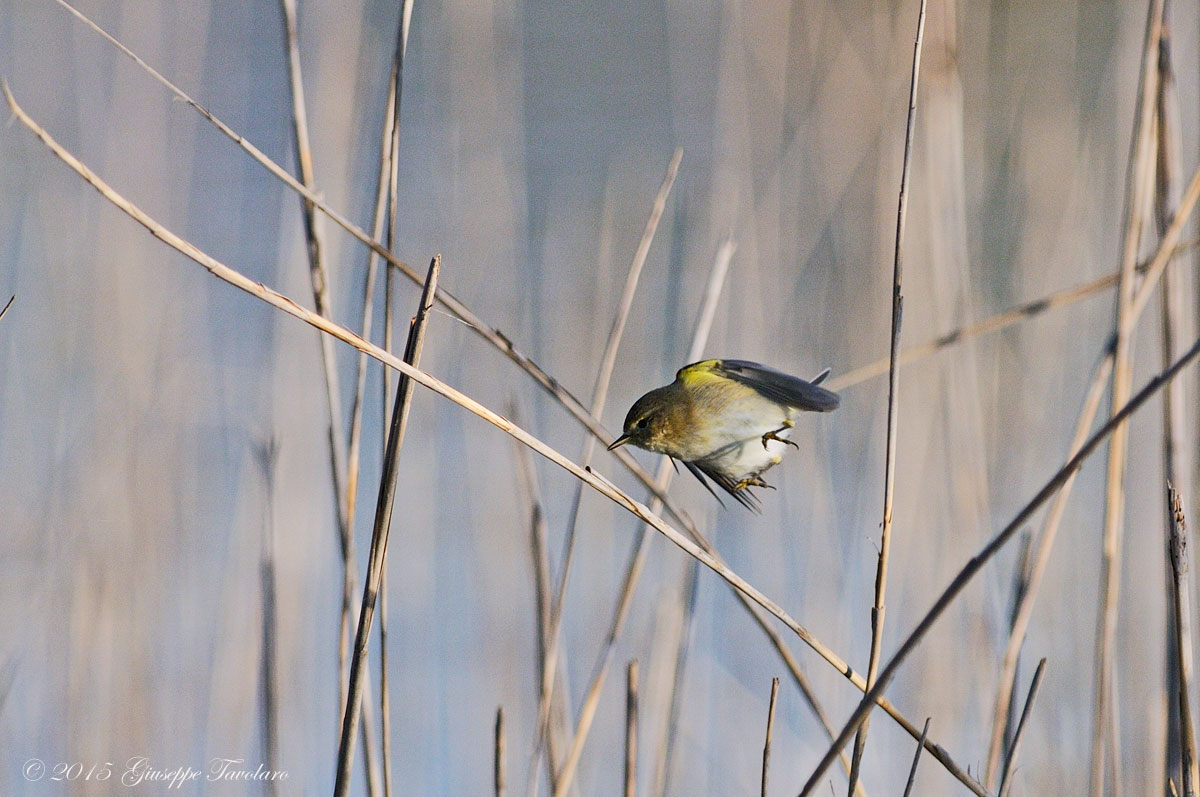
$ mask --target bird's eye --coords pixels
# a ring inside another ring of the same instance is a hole
[[[648,418],[641,418],[637,423],[637,428],[642,429],[646,429],[648,426]]]

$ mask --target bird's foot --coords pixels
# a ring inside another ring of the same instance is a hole
[[[768,442],[774,440],[798,449],[798,445],[792,441],[778,436],[779,433],[790,429],[795,425],[790,421],[785,421],[783,426],[778,429],[765,433],[761,438],[764,449],[767,449]]]
[[[733,488],[735,491],[744,489],[748,487],[759,487],[771,489],[775,489],[773,486],[768,484],[757,476],[752,476],[743,479],[736,483]]]

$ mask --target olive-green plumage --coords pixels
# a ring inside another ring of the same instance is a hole
[[[651,391],[636,401],[625,418],[623,433],[609,449],[628,443],[679,460],[711,491],[706,476],[751,510],[757,510],[757,497],[747,489],[752,486],[767,487],[760,474],[779,462],[785,446],[796,445],[789,440],[796,417],[803,411],[831,411],[838,407],[839,395],[818,386],[828,373],[827,369],[810,382],[756,363],[740,360],[706,360],[680,368],[673,383]]]

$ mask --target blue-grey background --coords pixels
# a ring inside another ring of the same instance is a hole
[[[270,529],[278,551],[280,752],[291,790],[329,792],[337,747],[336,642],[341,585],[316,331],[211,277],[109,205],[16,122],[0,130],[0,302],[18,295],[0,330],[0,670],[10,682],[0,713],[0,792],[54,794],[20,775],[25,760],[104,762],[146,756],[159,766],[200,766],[216,755],[259,763],[260,551]],[[682,366],[703,287],[720,241],[732,234],[739,246],[706,354],[756,359],[801,374],[847,371],[886,354],[896,205],[916,8],[915,2],[427,2],[416,0],[402,96],[399,253],[420,267],[441,252],[443,284],[587,402],[625,273],[673,149],[683,147],[683,162],[641,282],[603,421],[615,430],[630,402]],[[903,339],[907,345],[1118,268],[1126,167],[1145,16],[1143,3],[930,2],[911,187]],[[488,794],[494,709],[506,708],[511,790],[523,790],[536,711],[534,608],[527,521],[509,437],[421,388],[416,392],[389,555],[393,760],[398,794]],[[962,344],[902,371],[895,532],[884,643],[889,654],[966,560],[1031,497],[1063,461],[1083,394],[1114,317],[1111,293]],[[52,0],[0,0],[0,73],[28,112],[107,181],[165,225],[236,269],[311,307],[299,198]],[[732,565],[857,667],[865,668],[883,486],[886,379],[848,388],[836,414],[805,419],[759,516],[720,507],[687,477],[673,490]],[[702,571],[669,793],[742,795],[757,789],[770,677],[783,675],[771,773],[777,793],[796,792],[826,744],[772,649],[715,575]],[[280,164],[294,166],[281,8],[270,0],[80,0],[78,7]],[[1014,785],[1018,795],[1082,793],[1088,772],[1104,455],[1081,472],[1024,653],[1050,662]],[[329,203],[369,228],[397,3],[300,0],[300,42],[319,191]],[[1159,402],[1151,403],[1133,420],[1118,666],[1124,788],[1162,783],[1164,580]],[[991,565],[939,624],[887,693],[972,773],[983,767],[1016,554],[1015,546]],[[662,740],[684,555],[657,536],[580,769],[580,794],[615,794],[621,781],[625,661],[642,664],[642,789],[649,793]],[[629,516],[587,491],[563,628],[572,716],[591,672],[637,527]],[[580,455],[582,431],[514,366],[447,314],[434,315],[422,363],[430,372],[498,411],[515,399],[531,431],[572,458]],[[1200,18],[1187,4],[1172,4],[1187,174],[1197,161]],[[365,249],[323,219],[336,320],[359,327]],[[872,723],[863,779],[871,794],[900,793],[914,743],[882,714]],[[379,464],[379,375],[372,367],[356,535],[365,557]],[[796,640],[790,640],[838,726],[858,699],[853,688]],[[557,569],[574,479],[539,460],[554,565]],[[1136,384],[1160,368],[1157,298],[1137,335]],[[952,795],[962,787],[926,758],[916,792]],[[406,281],[395,289],[401,336],[418,291]],[[271,490],[258,452],[272,438],[279,444]],[[597,470],[630,490],[636,484],[605,454]],[[355,355],[337,345],[347,408]],[[113,787],[73,784],[72,793],[106,793]]]

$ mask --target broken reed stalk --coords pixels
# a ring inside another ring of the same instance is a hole
[[[1031,714],[1033,705],[1039,691],[1047,660],[1043,657],[1036,668],[1022,713],[1015,732],[1011,748],[1009,752],[1001,778],[998,797],[1005,797],[1011,788],[1013,774],[1027,722]]]
[[[636,659],[629,662],[627,670],[626,713],[626,733],[624,781],[624,797],[636,797],[637,787],[638,716],[638,664]]]
[[[504,797],[506,790],[506,739],[503,706],[497,708],[494,730],[493,775],[494,797]]]
[[[926,12],[926,0],[921,0],[913,49],[909,97],[896,227],[893,272],[890,344],[889,381],[882,530],[877,565],[871,623],[872,632],[866,682],[868,689],[873,685],[878,671],[886,610],[885,601],[890,552],[898,427],[899,373],[898,359],[903,307],[902,286],[904,237],[912,154],[912,142],[915,126],[922,46]],[[869,713],[856,734],[849,781],[849,793],[852,797],[858,779],[869,726]]]
[[[996,716],[1007,716],[1011,692],[1005,685],[1011,683],[1020,646],[1027,629],[1058,526],[1072,482],[1068,481],[1047,517],[1039,543],[1029,587],[1018,613],[1005,655],[996,707]],[[1166,231],[1162,236],[1131,302],[1130,323],[1135,325],[1176,250],[1177,244],[1190,215],[1200,197],[1200,167],[1192,178]],[[1115,359],[1113,338],[1106,343],[1107,350],[1094,378],[1076,432],[1076,440],[1083,440],[1093,420],[1087,414],[1095,415]],[[1003,720],[994,718],[992,739],[989,748],[987,783],[992,782],[990,775],[996,771],[1003,731],[997,728]]]
[[[1124,526],[1125,495],[1124,480],[1128,427],[1120,426],[1115,431],[1109,444],[1101,567],[1100,606],[1097,624],[1090,786],[1091,797],[1104,797],[1106,776],[1110,768],[1114,790],[1121,791],[1120,758],[1115,754],[1106,768],[1106,756],[1110,748],[1120,750],[1120,734],[1114,677]],[[1153,127],[1156,104],[1158,45],[1162,20],[1162,0],[1152,0],[1148,10],[1141,76],[1128,169],[1120,280],[1118,285],[1115,353],[1111,396],[1113,410],[1127,402],[1132,388],[1132,341],[1136,326],[1134,272],[1155,165]]]
[[[1156,376],[1135,396],[1131,399],[1066,462],[1025,506],[989,543],[964,566],[882,669],[877,682],[864,696],[837,738],[803,787],[802,795],[811,794],[838,753],[855,733],[859,725],[890,682],[899,667],[915,649],[928,631],[974,577],[1049,499],[1099,446],[1111,435],[1113,431],[1200,354],[1200,339],[1197,339],[1190,349],[1167,369]]]
[[[1185,519],[1179,495],[1168,481],[1167,488],[1167,504],[1171,521],[1168,531],[1168,553],[1172,575],[1171,586],[1174,644],[1176,660],[1172,663],[1176,669],[1182,782],[1184,797],[1195,797],[1197,785],[1200,781],[1200,772],[1197,768],[1195,733],[1191,714],[1190,691],[1192,680],[1192,641],[1191,637],[1189,565]]]
[[[767,724],[762,758],[761,787],[760,791],[761,797],[767,797],[769,763],[775,713],[780,680],[778,677],[773,677],[769,701]]]
[[[708,543],[699,546],[606,479],[584,469],[520,427],[456,389],[327,318],[310,311],[279,292],[249,278],[212,257],[155,220],[115,190],[52,137],[16,101],[6,82],[0,80],[0,85],[14,117],[31,132],[56,156],[107,200],[147,230],[153,236],[205,269],[214,277],[310,325],[368,355],[481,418],[581,480],[659,532],[688,555],[698,559],[734,588],[744,602],[753,602],[780,621],[857,688],[865,692],[865,679],[832,650],[774,602],[730,569]],[[927,740],[926,748],[961,782],[975,794],[986,797],[986,791],[939,746]],[[916,739],[918,731],[889,701],[877,694],[872,698]],[[650,480],[651,492],[671,511],[672,501]],[[684,512],[675,511],[691,534],[697,533]],[[639,480],[644,473],[629,456]],[[601,429],[602,439],[611,442],[612,436]],[[760,621],[769,636],[774,631]],[[1200,171],[1195,185],[1200,193]]]
[[[546,524],[541,493],[530,449],[514,441],[513,446],[520,489],[529,513],[531,568],[533,577],[537,639],[536,673],[539,680],[536,684],[536,693],[539,697],[546,690],[540,681],[545,672],[545,660],[549,646],[549,639],[552,587]],[[566,721],[563,696],[568,695],[563,668],[556,668],[558,682],[553,692],[550,722],[546,739],[546,769],[551,792],[554,788],[561,751],[566,743]],[[517,407],[513,403],[509,408],[509,416],[516,422],[520,423]]]
[[[600,417],[606,404],[611,378],[640,277],[677,174],[683,153],[678,147],[674,152],[652,206],[638,246],[635,251],[608,335],[593,390],[589,412],[594,417]],[[553,688],[556,682],[555,673],[560,655],[560,634],[563,607],[574,557],[577,524],[583,489],[582,483],[577,483],[565,534],[563,559],[551,611],[549,649],[541,682],[545,690],[539,699],[537,723],[535,730],[534,749],[529,770],[528,795],[536,794],[536,779],[548,721]],[[595,452],[596,438],[589,434],[585,440],[580,461],[585,468],[590,467]]]
[[[1171,3],[1164,0],[1162,28],[1159,40],[1158,65],[1159,77],[1156,113],[1157,148],[1157,179],[1155,185],[1155,218],[1160,236],[1164,234],[1171,218],[1176,215],[1181,171],[1180,143],[1182,135],[1177,85],[1173,69],[1171,45]],[[1182,770],[1186,774],[1183,780],[1186,792],[1191,775],[1183,758],[1182,730],[1186,724],[1179,715],[1179,702],[1172,699],[1180,690],[1179,674],[1184,662],[1191,671],[1191,648],[1179,649],[1174,631],[1174,618],[1168,616],[1166,632],[1164,737],[1166,741],[1163,782]],[[1179,379],[1166,389],[1162,406],[1163,469],[1168,484],[1193,485],[1193,450],[1187,441],[1185,381]],[[1171,362],[1189,334],[1189,292],[1184,278],[1182,264],[1174,260],[1162,276],[1160,337],[1162,362]],[[1165,527],[1169,537],[1173,521],[1169,504]],[[1167,581],[1168,601],[1173,600],[1171,579]],[[1190,641],[1190,627],[1184,626],[1183,631]],[[1155,783],[1154,791],[1166,791]]]
[[[362,684],[368,669],[367,653],[368,639],[384,566],[397,480],[399,459],[408,420],[413,388],[412,378],[401,377],[398,383],[381,477],[371,546],[351,667],[349,690],[339,749],[335,796],[344,797],[348,793],[351,771],[351,760],[362,709]],[[440,254],[432,260],[418,308],[411,326],[404,354],[404,362],[413,367],[419,364],[429,312],[433,304],[441,263]]]
[[[914,786],[917,769],[927,736],[931,718],[927,718],[924,724],[920,739],[917,746],[910,769],[904,792],[902,797],[909,797]]]

